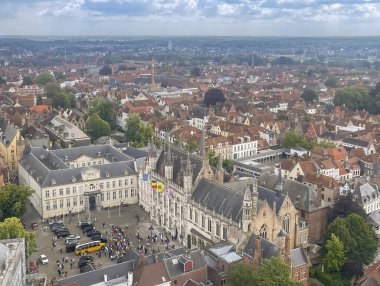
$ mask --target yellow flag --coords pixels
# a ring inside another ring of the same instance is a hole
[[[161,182],[157,182],[157,192],[162,192],[163,190],[163,183]]]

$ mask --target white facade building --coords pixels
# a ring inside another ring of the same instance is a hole
[[[97,210],[104,208],[128,204],[137,203],[137,174],[134,159],[120,152],[110,145],[95,145],[48,151],[42,148],[30,148],[19,164],[19,183],[30,187],[36,191],[30,198],[31,202],[44,219],[55,216],[86,211]]]
[[[0,240],[0,286],[22,286],[26,285],[26,269],[25,246],[25,242],[24,238],[16,238],[18,239]]]

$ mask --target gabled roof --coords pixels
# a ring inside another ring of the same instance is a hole
[[[251,258],[253,258],[255,254],[256,248],[256,240],[260,238],[261,252],[261,257],[265,259],[268,259],[274,256],[279,256],[281,253],[281,249],[280,247],[265,239],[260,237],[253,233],[250,237],[248,242],[243,252],[243,253]]]

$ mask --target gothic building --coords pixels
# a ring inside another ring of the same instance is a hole
[[[229,183],[223,183],[224,175],[221,157],[218,158],[218,168],[212,168],[209,164],[207,151],[205,147],[205,137],[203,132],[199,155],[190,154],[185,150],[173,147],[166,141],[163,149],[158,155],[153,143],[143,168],[139,170],[139,204],[150,213],[150,219],[163,227],[189,247],[213,245],[222,241],[227,241],[238,244],[243,249],[252,233],[274,242],[278,241],[278,236],[285,231],[289,234],[291,248],[297,246],[298,228],[298,213],[289,197],[283,192],[281,174],[274,189],[270,189],[257,185],[257,180],[253,178]]]

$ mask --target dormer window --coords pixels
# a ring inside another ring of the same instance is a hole
[[[56,182],[52,177],[51,182],[53,186],[54,184],[55,186]]]
[[[107,178],[110,176],[109,172],[106,172],[105,175]]]
[[[75,183],[76,181],[76,179],[73,175],[72,177],[72,182]]]

